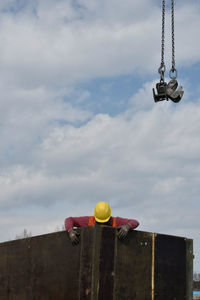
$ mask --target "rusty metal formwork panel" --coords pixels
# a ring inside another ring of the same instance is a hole
[[[147,300],[152,300],[152,283],[151,279],[152,275],[152,234],[150,233],[135,231],[129,233],[129,236],[125,241],[121,241],[116,238],[115,267],[115,291],[114,300],[140,299]]]
[[[193,240],[191,239],[185,239],[186,241],[186,299],[191,300],[193,299],[193,261],[194,257],[193,252]]]
[[[183,238],[172,236],[158,234],[155,238],[155,295],[154,299],[157,300],[163,299],[174,300],[182,300],[186,299],[186,240]]]
[[[94,247],[94,234],[95,232],[90,227],[86,227],[81,230],[81,238],[80,244],[81,246],[80,259],[79,286],[79,297],[76,299],[83,300],[89,300],[91,299],[92,287],[92,275],[93,265]],[[73,247],[76,248],[77,246]]]
[[[73,300],[77,300],[79,295],[79,276],[80,254],[80,246],[73,249],[65,232],[61,232],[24,239],[3,243],[0,244],[0,300],[62,300],[66,299]]]
[[[92,300],[109,299],[113,299],[114,292],[113,287],[114,289],[114,275],[115,253],[115,233],[116,235],[115,229],[107,227],[101,227],[99,226],[95,228],[94,250],[93,262],[92,285],[93,292],[92,293]]]
[[[0,244],[0,300],[103,300],[107,299],[120,300],[191,300],[192,292],[192,264],[193,257],[192,240],[178,237],[135,231],[130,232],[126,240],[121,242],[118,238],[118,229],[102,226],[80,228],[80,245],[73,247],[66,232],[62,232],[9,242]]]

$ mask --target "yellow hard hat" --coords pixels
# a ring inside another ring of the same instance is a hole
[[[94,212],[94,216],[96,221],[102,223],[108,222],[111,216],[111,209],[108,203],[107,203],[103,201],[102,202],[98,202],[95,207]]]

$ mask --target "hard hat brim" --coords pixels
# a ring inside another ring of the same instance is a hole
[[[95,220],[100,223],[104,223],[108,222],[111,216],[109,216],[109,217],[103,220],[101,219],[97,219],[99,218],[95,217]]]

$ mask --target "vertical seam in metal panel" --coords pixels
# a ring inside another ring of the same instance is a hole
[[[115,236],[115,231],[111,228],[104,226],[103,225],[101,232],[101,240],[99,258],[100,258],[99,263],[99,284],[98,299],[113,299],[114,279],[114,256],[115,246],[114,242]]]
[[[113,300],[116,300],[116,267],[117,251],[117,244],[118,238],[117,229],[115,229],[115,239],[114,243],[115,241],[114,252],[114,278],[113,293]]]
[[[151,286],[152,284],[152,300],[154,300],[154,287],[155,271],[155,235],[153,232],[152,237],[152,275],[151,277],[152,281]]]
[[[96,274],[96,267],[95,269],[96,265],[95,263],[96,253],[96,245],[97,231],[96,233],[97,228],[95,226],[93,229],[93,241],[92,258],[92,274],[91,291],[91,300],[95,300],[97,296],[95,292],[95,288],[96,284],[95,280]]]
[[[81,300],[81,283],[82,283],[81,279],[82,265],[82,261],[81,257],[82,259],[83,245],[83,231],[81,231],[81,236],[80,251],[80,259],[79,274],[79,300]]]
[[[93,235],[94,233],[93,240],[94,242],[92,258],[92,285],[91,300],[98,300],[99,288],[99,254],[102,237],[102,231],[100,226],[96,226],[98,227],[94,227]]]

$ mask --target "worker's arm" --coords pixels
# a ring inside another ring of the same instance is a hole
[[[119,239],[125,239],[128,234],[129,230],[136,228],[138,225],[139,227],[139,222],[137,220],[133,219],[127,219],[118,217],[116,218],[117,228],[118,226],[120,230],[119,231],[119,235],[118,233]]]
[[[70,231],[75,227],[84,227],[88,226],[89,218],[88,216],[83,216],[85,217],[69,217],[65,219],[65,227],[66,231]]]
[[[125,225],[129,225],[130,227],[130,229],[134,229],[139,226],[139,222],[137,220],[133,219],[129,219],[118,217],[116,217],[117,228],[118,227]]]

